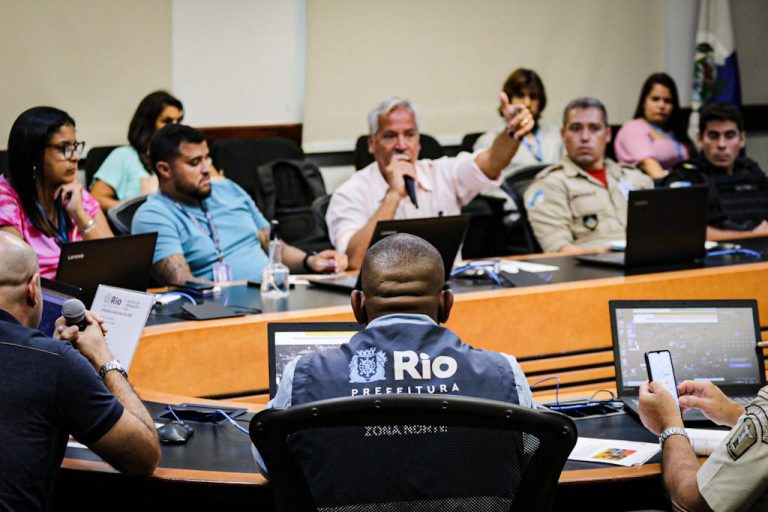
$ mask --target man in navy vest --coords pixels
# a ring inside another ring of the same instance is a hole
[[[453,302],[453,292],[444,289],[444,266],[439,252],[423,239],[407,234],[396,234],[383,239],[368,250],[361,269],[362,291],[353,291],[351,301],[356,320],[367,326],[341,348],[298,358],[286,366],[278,391],[270,407],[285,407],[324,399],[382,394],[450,394],[500,400],[535,408],[528,384],[515,358],[509,355],[475,349],[463,343],[456,334],[438,324],[447,321]]]

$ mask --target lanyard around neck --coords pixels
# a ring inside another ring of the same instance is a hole
[[[64,209],[60,207],[54,201],[54,211],[58,218],[58,227],[53,225],[53,224],[48,217],[46,212],[39,202],[35,201],[37,208],[45,222],[46,222],[53,232],[56,242],[61,245],[70,241],[68,230],[67,216]]]
[[[522,143],[534,157],[538,163],[543,161],[543,151],[540,140],[538,127],[533,132],[535,143],[535,148],[531,146],[530,142],[528,141],[527,137],[523,137]]]
[[[214,244],[218,262],[223,262],[223,254],[221,247],[220,240],[210,211],[207,207],[204,200],[200,202],[200,207],[203,212],[206,219],[207,230],[190,211],[177,201],[162,193],[161,196],[176,207],[181,212],[185,215],[207,236],[211,238]]]

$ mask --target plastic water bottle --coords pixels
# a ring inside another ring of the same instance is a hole
[[[262,298],[272,299],[276,299],[288,297],[290,292],[289,281],[290,272],[288,267],[282,263],[282,247],[279,239],[277,235],[278,221],[271,221],[270,239],[268,251],[269,262],[264,268],[262,272],[261,291]]]

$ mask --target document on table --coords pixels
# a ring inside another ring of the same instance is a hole
[[[515,260],[500,260],[500,270],[512,273],[516,273],[520,270],[534,273],[553,272],[559,270],[559,267],[551,265],[540,264],[531,262]]]
[[[99,285],[92,304],[91,310],[102,318],[108,331],[106,340],[111,353],[128,371],[131,363],[143,329],[155,300],[155,296],[151,294],[103,285]]]
[[[695,453],[701,456],[709,456],[714,450],[723,440],[730,431],[728,430],[704,429],[686,428],[686,431],[689,435],[690,440]]]
[[[659,443],[652,443],[579,437],[575,446],[569,457],[569,460],[603,463],[625,466],[641,465],[660,451]]]

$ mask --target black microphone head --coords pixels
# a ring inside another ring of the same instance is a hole
[[[73,298],[66,301],[62,304],[62,315],[66,320],[68,325],[73,325],[78,323],[84,319],[86,310],[84,303],[78,299]]]

